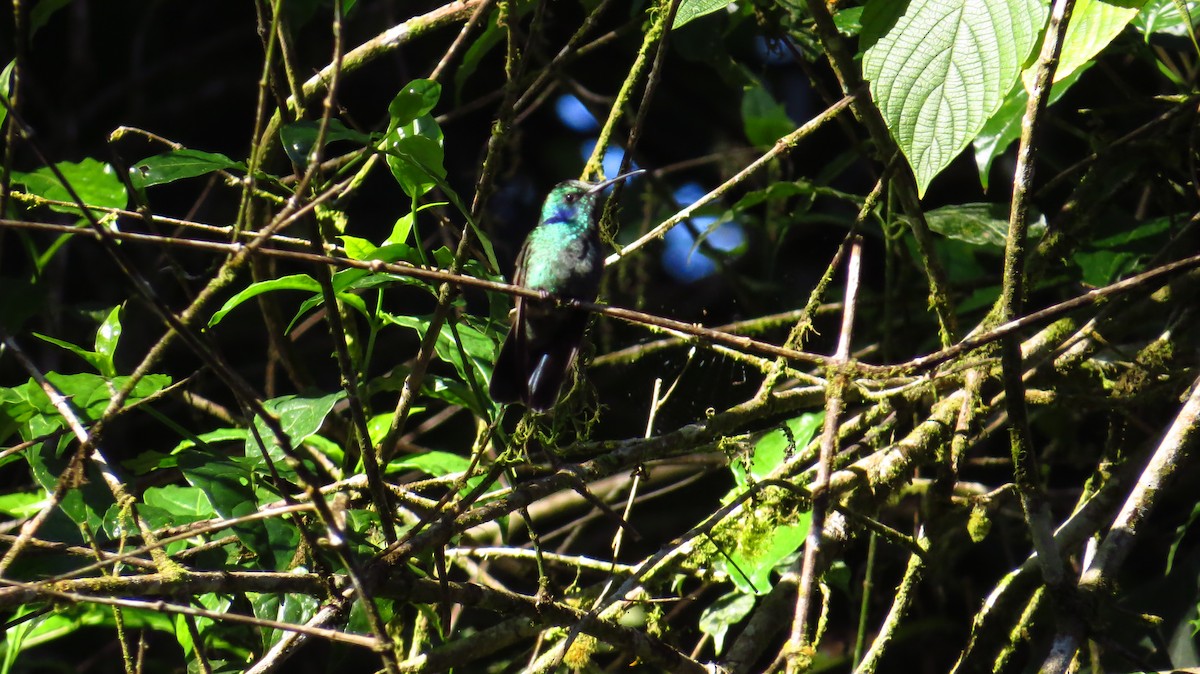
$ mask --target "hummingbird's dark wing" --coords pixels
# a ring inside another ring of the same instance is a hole
[[[524,327],[524,298],[519,296],[515,298],[514,320],[498,354],[489,385],[489,392],[494,402],[503,403],[527,402],[528,394],[528,349],[526,345],[526,331]],[[520,249],[515,265],[513,284],[520,286],[524,283],[524,271],[528,242]]]

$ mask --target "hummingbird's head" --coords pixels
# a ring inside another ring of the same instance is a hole
[[[571,180],[560,183],[553,188],[544,202],[541,215],[541,224],[560,223],[574,223],[585,226],[589,224],[599,196],[603,190],[611,185],[643,172],[643,169],[638,169],[598,183]]]

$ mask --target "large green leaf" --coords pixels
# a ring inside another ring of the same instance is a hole
[[[306,398],[293,395],[287,395],[266,401],[264,407],[278,418],[280,426],[293,448],[318,431],[335,404],[346,396],[346,391],[340,390],[324,396],[313,398]],[[256,417],[254,423],[260,437],[266,445],[267,453],[276,464],[276,468],[283,474],[293,474],[282,465],[286,458],[275,436],[261,419]],[[251,466],[263,465],[262,452],[255,438],[252,434],[247,436],[245,454]]]
[[[863,31],[880,37],[863,54],[863,71],[870,84],[872,95],[914,172],[922,195],[934,177],[966,147],[1000,106],[1020,74],[1023,65],[1035,45],[1047,11],[1039,0],[912,0],[901,15],[887,14],[898,5],[884,0],[872,0],[863,15]]]
[[[790,522],[780,522],[772,526],[756,522],[778,518],[778,507],[756,506],[757,500],[744,502],[742,521],[734,530],[743,537],[736,549],[727,550],[728,558],[722,557],[716,565],[726,571],[740,592],[750,594],[762,594],[769,590],[772,570],[801,547],[808,532],[811,516],[809,512],[798,513]],[[781,427],[766,433],[756,442],[749,464],[749,472],[742,461],[733,461],[731,467],[736,485],[722,500],[727,503],[748,489],[757,481],[770,475],[796,452],[801,450],[810,442],[822,425],[824,413],[816,412],[803,414],[788,421]],[[756,531],[760,526],[771,528],[765,531]]]
[[[1063,43],[1059,62],[1054,77],[1056,82],[1065,78],[1087,63],[1114,39],[1138,13],[1147,0],[1077,0],[1072,13]],[[1027,88],[1031,85],[1034,74],[1032,70],[1024,75]]]
[[[85,158],[78,163],[63,161],[55,165],[86,206],[107,208],[124,208],[128,201],[125,188],[112,166],[91,158]],[[24,185],[28,192],[49,200],[68,202],[74,201],[67,189],[49,167],[43,167],[31,172],[12,172],[12,182]],[[73,205],[51,205],[50,209],[61,212],[79,214],[81,209]]]
[[[136,163],[129,169],[131,182],[139,192],[147,187],[204,175],[219,170],[234,170],[246,171],[246,167],[243,163],[234,161],[222,154],[184,148],[146,158]]]
[[[259,498],[254,487],[260,484],[262,478],[256,474],[247,460],[230,458],[219,454],[189,448],[177,456],[178,465],[187,481],[202,492],[216,512],[226,519],[238,518],[258,512]],[[262,568],[281,570],[287,566],[298,544],[299,532],[291,524],[275,518],[238,523],[233,530],[243,544],[257,555]]]

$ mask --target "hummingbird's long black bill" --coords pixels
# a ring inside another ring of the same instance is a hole
[[[623,181],[629,178],[646,172],[646,169],[636,169],[595,184],[588,190],[588,194],[596,194],[615,183]]]

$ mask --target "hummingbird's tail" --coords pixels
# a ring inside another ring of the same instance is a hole
[[[523,350],[517,344],[516,330],[514,328],[506,337],[497,357],[489,385],[489,394],[496,403],[505,404],[525,401],[528,396],[528,378],[522,356]]]
[[[489,385],[489,393],[496,403],[521,402],[531,409],[540,412],[546,412],[554,406],[578,352],[589,316],[581,312],[571,312],[547,335],[545,330],[539,338],[530,339],[521,320],[514,324],[500,349]]]

